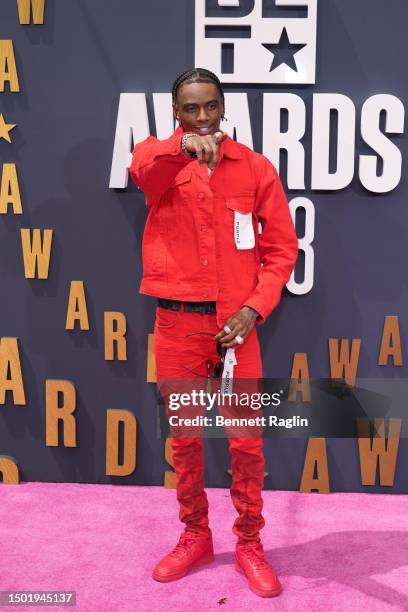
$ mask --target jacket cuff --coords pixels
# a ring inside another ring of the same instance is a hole
[[[175,156],[179,155],[183,159],[191,159],[185,155],[181,148],[181,141],[183,134],[177,134],[170,137],[167,141],[163,143],[156,155],[154,156],[155,158],[164,155],[170,155]]]

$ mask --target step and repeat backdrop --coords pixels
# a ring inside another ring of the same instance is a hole
[[[119,0],[115,3],[98,0],[3,0],[0,9],[0,478],[5,484],[26,481],[86,482],[175,486],[169,440],[158,436],[153,336],[156,299],[140,295],[142,234],[147,215],[144,196],[130,180],[128,168],[134,144],[152,134],[163,140],[174,131],[170,91],[175,76],[195,65],[213,70],[223,82],[226,100],[224,131],[269,158],[281,174],[299,239],[299,260],[278,307],[259,330],[266,378],[333,379],[405,379],[408,299],[406,252],[408,229],[405,118],[408,84],[406,72],[408,4],[402,0],[183,0]],[[401,420],[383,417],[370,438],[265,438],[266,489],[408,493],[408,441],[400,435]],[[226,439],[205,439],[207,486],[230,486],[230,456]]]

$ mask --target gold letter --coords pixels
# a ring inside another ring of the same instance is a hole
[[[18,11],[19,15],[19,21],[21,25],[25,25],[30,24],[31,20],[31,13],[30,9],[32,8],[33,19],[33,23],[37,25],[44,23],[44,4],[45,0],[17,0]]]
[[[354,385],[356,373],[358,365],[361,339],[353,339],[351,347],[351,355],[349,349],[349,343],[348,339],[342,339],[341,344],[340,353],[339,351],[337,338],[331,338],[329,341],[329,350],[330,362],[331,378],[335,380],[343,379],[343,375],[345,375],[345,382],[349,385]]]
[[[377,459],[379,463],[380,475],[380,486],[393,486],[395,474],[401,426],[401,419],[389,419],[389,434],[386,448],[385,444],[384,425],[384,419],[375,419],[374,424],[374,438],[370,438],[370,425],[368,419],[358,418],[357,423],[359,435],[358,441],[360,458],[361,480],[363,485],[376,485]]]
[[[330,493],[327,458],[326,443],[325,438],[309,438],[308,443],[305,461],[302,476],[300,488],[300,492],[311,492],[312,489],[316,489],[321,493]],[[316,479],[314,478],[315,464],[317,469],[317,475]]]
[[[383,333],[380,350],[378,361],[378,365],[386,366],[388,362],[390,355],[393,359],[393,366],[402,366],[403,364],[399,326],[399,320],[398,316],[386,316],[384,323]]]
[[[76,408],[76,391],[74,386],[70,381],[62,380],[46,380],[46,446],[59,446],[58,425],[58,420],[63,421],[63,435],[65,447],[77,447],[76,436],[76,420],[73,414]],[[63,395],[63,404],[60,408],[58,405],[58,394],[60,391]]]
[[[38,269],[38,279],[47,279],[48,275],[51,249],[53,230],[49,229],[42,230],[44,231],[43,243],[41,243],[41,229],[33,229],[33,240],[31,245],[31,230],[28,228],[21,228],[21,234],[23,255],[25,274],[25,278],[35,278],[36,272],[36,262]]]
[[[307,353],[294,353],[291,378],[288,396],[288,401],[297,401],[297,395],[300,391],[302,395],[302,401],[306,402],[311,400],[308,363],[307,358]]]
[[[154,340],[154,334],[148,334],[147,358],[147,375],[146,382],[153,383],[157,382],[156,369],[155,363]]]
[[[75,320],[79,320],[81,330],[89,330],[89,325],[87,309],[83,281],[71,281],[71,283],[67,313],[66,324],[66,330],[74,329],[75,325]]]
[[[104,312],[104,319],[105,349],[105,360],[114,360],[114,342],[116,342],[118,360],[127,360],[126,345],[126,340],[125,336],[126,332],[126,318],[124,314],[120,312]],[[115,320],[117,324],[115,330],[113,329]]]
[[[5,404],[6,391],[9,390],[13,392],[13,403],[16,405],[25,405],[26,403],[18,346],[18,338],[0,338],[0,404]],[[10,368],[10,379],[7,378],[8,368]]]
[[[10,92],[18,92],[20,91],[18,78],[16,65],[12,40],[0,40],[0,92],[4,92],[5,81],[9,81]]]
[[[13,163],[4,163],[3,165],[2,178],[0,192],[0,214],[7,214],[8,210],[8,205],[12,204],[14,214],[22,214],[22,210],[20,194],[15,164]]]
[[[0,472],[3,476],[3,484],[19,484],[20,482],[18,465],[14,458],[10,456],[4,455],[0,455]]]
[[[106,475],[123,476],[131,474],[136,469],[136,442],[137,422],[134,414],[128,410],[108,409],[107,414],[106,447]],[[119,422],[123,423],[124,434],[123,449],[123,463],[119,465]]]

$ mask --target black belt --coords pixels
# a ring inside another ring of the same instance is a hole
[[[158,306],[166,309],[178,311],[182,310],[180,305],[183,305],[184,312],[193,312],[203,314],[207,314],[216,313],[216,301],[199,302],[179,301],[170,299],[158,298]]]

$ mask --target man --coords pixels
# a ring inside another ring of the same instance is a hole
[[[232,358],[233,378],[262,378],[262,365],[255,323],[262,323],[279,302],[282,289],[288,280],[296,262],[298,243],[285,195],[276,170],[266,157],[233,140],[220,130],[220,121],[224,119],[224,94],[218,77],[206,69],[194,68],[180,75],[173,84],[173,111],[179,127],[170,138],[160,141],[151,136],[135,146],[130,171],[132,178],[145,194],[149,212],[143,239],[143,277],[139,292],[159,297],[154,332],[157,380],[207,377],[220,362],[220,351]],[[264,471],[263,438],[259,437],[229,438],[232,467],[231,497],[238,514],[232,530],[238,539],[236,546],[236,568],[247,576],[250,588],[260,596],[269,597],[280,594],[281,588],[278,576],[265,560],[259,532],[266,522],[262,516]],[[194,566],[214,560],[212,536],[208,521],[208,502],[204,487],[204,463],[202,437],[172,437],[172,451],[181,521],[185,523],[185,530],[175,548],[158,563],[153,572],[153,578],[164,582],[181,578]]]

